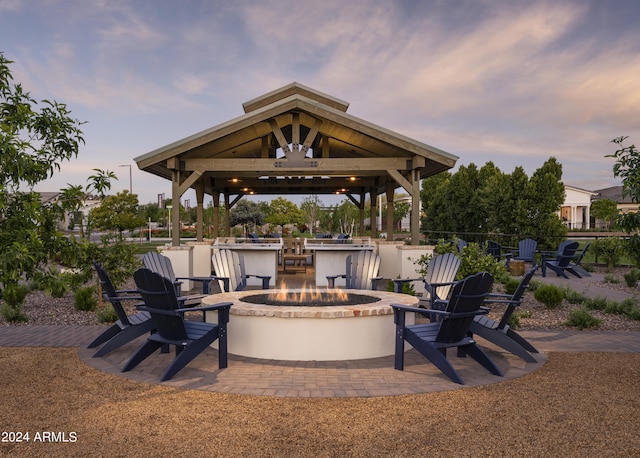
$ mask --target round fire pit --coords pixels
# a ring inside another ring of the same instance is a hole
[[[275,306],[290,306],[307,307],[330,306],[340,306],[359,305],[372,303],[380,301],[381,298],[369,295],[357,294],[338,290],[338,292],[318,292],[303,294],[299,291],[283,291],[275,293],[257,294],[243,297],[241,301],[248,303]]]
[[[391,303],[417,306],[418,299],[413,296],[381,291],[347,290],[348,301],[363,301],[367,303],[349,304],[341,303],[336,305],[337,299],[327,296],[335,292],[322,289],[322,295],[330,304],[321,305],[299,301],[298,297],[311,294],[307,289],[292,290],[246,291],[217,294],[203,298],[203,306],[228,301],[233,303],[230,312],[231,316],[228,325],[228,351],[232,354],[256,358],[296,361],[320,361],[365,359],[393,355],[395,347],[395,328]],[[278,294],[290,301],[281,305],[268,305],[268,298]],[[217,322],[217,312],[207,312],[207,321]]]

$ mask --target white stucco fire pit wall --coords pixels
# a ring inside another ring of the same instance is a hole
[[[381,299],[371,304],[328,306],[272,306],[242,302],[242,297],[274,291],[252,290],[211,295],[203,299],[203,306],[228,301],[233,302],[228,329],[228,350],[230,354],[265,359],[300,361],[322,361],[364,359],[393,355],[395,342],[395,328],[391,303],[397,303],[413,306],[417,305],[417,298],[409,295],[378,291],[346,290],[350,293],[376,297]],[[207,312],[207,321],[217,322],[217,312]],[[410,313],[406,319],[414,319]]]

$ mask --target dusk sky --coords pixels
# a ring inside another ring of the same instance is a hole
[[[0,51],[12,62],[12,74],[36,100],[51,99],[68,104],[73,117],[82,121],[85,140],[77,160],[62,164],[62,172],[35,189],[54,192],[70,184],[86,185],[93,168],[113,170],[118,176],[111,193],[130,188],[128,164],[133,168],[133,189],[141,203],[155,202],[158,193],[170,194],[170,182],[138,170],[133,158],[243,114],[242,103],[294,81],[351,103],[347,113],[459,156],[458,165],[494,163],[507,174],[521,164],[529,176],[552,155],[563,165],[563,182],[590,191],[621,184],[612,174],[613,160],[604,156],[615,152],[614,137],[629,136],[627,144],[640,143],[640,0],[471,1],[305,0],[218,1],[170,0],[0,0]]]

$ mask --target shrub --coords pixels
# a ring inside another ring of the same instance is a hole
[[[634,298],[629,297],[620,302],[613,302],[607,305],[605,309],[605,313],[613,313],[617,315],[621,315],[631,320],[640,320],[640,307],[638,307],[638,300]]]
[[[408,294],[414,296],[415,296],[415,290],[414,286],[412,282],[404,282],[406,283],[402,283],[402,291],[400,291],[404,294]],[[387,291],[392,292],[394,291],[394,282],[390,279],[387,285]]]
[[[99,308],[96,312],[96,317],[100,323],[112,323],[118,320],[118,317],[111,303],[106,303],[104,307]]]
[[[636,287],[638,282],[639,279],[640,281],[640,269],[636,268],[634,268],[625,274],[624,273],[624,278],[627,285],[627,286],[632,287]]]
[[[509,278],[505,284],[505,293],[511,295],[513,295],[518,287],[521,281],[515,278],[511,277],[512,278]]]
[[[76,310],[85,311],[91,311],[95,310],[97,304],[96,291],[93,286],[89,286],[78,289],[74,294],[74,306]]]
[[[589,298],[583,294],[569,288],[564,289],[564,299],[571,304],[582,304]]]
[[[561,305],[563,298],[563,293],[562,289],[554,285],[549,284],[545,284],[536,289],[534,296],[536,300],[544,304],[545,308],[553,309],[558,307]]]
[[[618,237],[605,237],[607,238],[598,239],[593,242],[591,246],[591,249],[596,258],[601,259],[606,265],[608,270],[612,270],[619,262],[624,253],[625,245]]]
[[[545,284],[545,283],[539,280],[532,279],[529,284],[529,290],[533,292],[534,292],[538,289]]]
[[[28,318],[22,309],[26,296],[29,291],[28,287],[24,285],[19,285],[8,285],[2,292],[3,303],[0,312],[5,320],[8,322],[27,322]]]
[[[584,304],[588,309],[597,310],[605,310],[606,307],[609,302],[609,300],[603,297],[599,296],[595,296],[595,297],[588,298],[584,303]]]
[[[609,273],[604,276],[604,280],[606,283],[617,284],[621,282],[613,275],[614,274]]]
[[[531,311],[515,311],[509,318],[507,325],[514,330],[519,328],[520,326],[520,319],[523,318],[531,318],[533,315]]]
[[[595,317],[587,310],[583,307],[572,309],[569,313],[567,319],[564,324],[568,326],[575,327],[581,330],[597,327],[601,324],[601,320],[599,318]]]

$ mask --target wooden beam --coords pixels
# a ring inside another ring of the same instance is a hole
[[[256,176],[263,175],[271,175],[276,176],[300,174],[304,175],[319,174],[323,172],[343,172],[349,175],[357,175],[361,172],[375,172],[407,170],[407,161],[411,162],[405,157],[390,157],[386,158],[363,158],[356,160],[352,158],[320,158],[306,159],[297,164],[293,164],[287,158],[279,159],[247,158],[242,160],[234,159],[211,159],[203,158],[183,159],[183,171],[196,171],[237,172],[250,171],[255,172]]]
[[[285,156],[290,155],[291,151],[288,144],[286,139],[282,131],[278,125],[275,119],[271,118],[273,119],[269,119],[269,124],[276,139],[279,145],[282,149]],[[232,160],[232,161],[237,163],[244,161]],[[212,161],[211,159],[207,159],[204,161]]]
[[[413,196],[412,193],[413,186],[411,182],[404,177],[399,171],[390,169],[389,168],[388,172],[391,177],[401,186],[409,193]]]
[[[179,188],[179,193],[181,197],[198,179],[202,176],[204,172],[199,170],[192,173],[185,179],[180,183]]]
[[[302,152],[303,158],[306,154],[313,143],[317,135],[322,124],[322,121],[317,118],[314,124],[308,133],[302,146]]]

